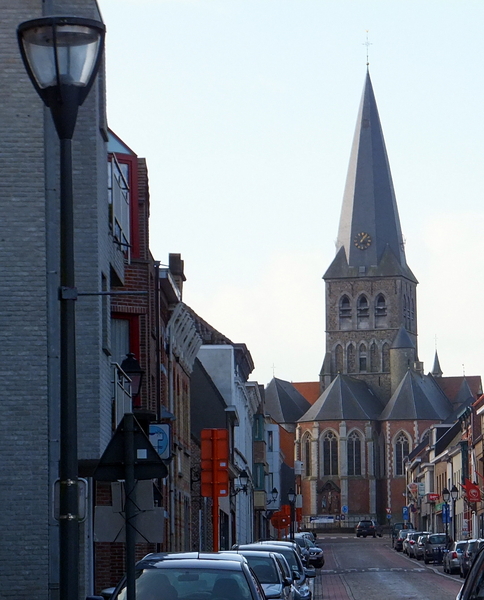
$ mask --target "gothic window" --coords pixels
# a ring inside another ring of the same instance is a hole
[[[404,459],[409,453],[409,442],[407,437],[402,431],[396,439],[395,444],[395,470],[394,468],[395,475],[404,475]]]
[[[338,439],[334,432],[328,431],[323,435],[322,452],[322,463],[323,471],[322,476],[327,476],[338,475]]]
[[[356,431],[354,431],[348,436],[347,447],[348,471],[349,476],[361,475],[361,441],[360,437]]]
[[[347,373],[355,373],[356,371],[356,365],[355,346],[352,344],[350,344],[347,349]]]
[[[375,306],[375,328],[383,328],[387,326],[387,309],[386,300],[383,294],[379,293],[376,299]]]
[[[339,305],[339,326],[341,330],[346,330],[351,329],[351,316],[352,318],[351,309],[351,305],[350,300],[348,296],[344,295],[341,299]]]
[[[378,350],[376,342],[372,342],[370,348],[370,371],[373,372],[378,372],[379,368],[378,367]]]
[[[415,303],[413,297],[411,300],[411,318],[412,324],[414,323],[415,319]]]
[[[366,372],[367,370],[367,350],[366,345],[362,343],[359,347],[359,371],[362,372]]]
[[[357,325],[358,329],[369,329],[369,305],[367,297],[365,295],[361,295],[358,299],[357,304]]]
[[[305,474],[308,478],[311,474],[311,445],[310,436],[306,435],[303,442],[303,459]]]
[[[390,370],[390,355],[389,351],[390,347],[388,343],[384,343],[382,349],[382,372],[389,372]]]
[[[338,344],[335,349],[335,367],[336,373],[343,373],[344,371],[344,363],[343,348],[342,346]]]

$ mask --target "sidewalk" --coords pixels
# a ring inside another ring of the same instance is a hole
[[[316,576],[314,586],[314,594],[313,596],[314,600],[321,600],[325,599],[338,600],[352,600],[353,596],[349,594],[341,575],[324,573],[324,582],[323,579],[323,574],[321,573]]]

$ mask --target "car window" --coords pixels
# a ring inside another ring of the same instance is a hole
[[[259,558],[255,556],[245,556],[250,566],[261,583],[279,583],[280,579],[276,570],[276,566],[274,562],[271,558],[263,557]]]
[[[166,569],[149,568],[136,572],[136,600],[194,600],[226,598],[233,600],[251,600],[251,592],[243,571],[231,571],[220,569],[210,569],[172,568]],[[120,592],[116,600],[126,600],[126,588],[124,587]]]
[[[446,541],[446,535],[444,534],[433,534],[435,535],[430,535],[428,539],[428,543],[433,544],[444,544]]]

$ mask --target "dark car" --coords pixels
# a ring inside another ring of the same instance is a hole
[[[461,589],[457,595],[456,600],[475,600],[484,598],[484,548],[475,555],[474,560],[463,585]]]
[[[375,538],[377,534],[377,529],[378,527],[375,521],[371,520],[360,520],[355,529],[356,537],[362,537],[366,538],[367,536],[371,536]]]
[[[306,560],[308,565],[312,565],[317,568],[321,568],[324,564],[324,554],[323,550],[307,537],[308,536],[296,534],[293,540],[300,546],[303,556]]]
[[[246,559],[237,555],[225,556],[215,553],[198,554],[200,553],[161,554],[148,555],[136,564],[135,583],[137,600],[156,600],[161,597],[165,600],[210,600],[214,599],[265,600],[265,596],[259,581],[250,569]],[[126,576],[113,591],[112,600],[127,600]],[[102,600],[97,596],[90,596],[86,600]]]
[[[460,564],[460,577],[465,578],[471,567],[474,559],[479,550],[484,546],[484,539],[469,539],[464,547]]]
[[[399,532],[404,529],[415,530],[414,526],[411,523],[407,522],[397,522],[392,525],[392,546],[394,546],[395,541],[398,536]]]
[[[427,537],[424,543],[424,561],[426,565],[431,562],[436,563],[442,563],[445,550],[449,541],[448,536],[444,533],[439,533],[435,534],[432,534]]]
[[[249,544],[236,545],[232,548],[239,550],[257,550],[265,552],[269,551],[281,553],[286,559],[289,565],[293,577],[296,590],[296,600],[311,600],[312,594],[307,581],[307,577],[315,577],[316,573],[315,568],[305,568],[302,562],[298,551],[299,547],[295,544],[291,542],[275,541],[263,541]]]

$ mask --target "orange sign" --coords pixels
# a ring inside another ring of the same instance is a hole
[[[203,429],[201,433],[201,495],[204,497],[229,497],[229,492],[228,461],[229,457],[228,429]]]
[[[277,511],[272,515],[271,519],[271,523],[275,528],[279,530],[287,528],[290,526],[290,517],[281,511]]]

